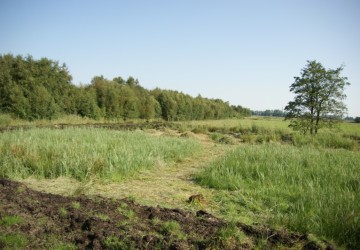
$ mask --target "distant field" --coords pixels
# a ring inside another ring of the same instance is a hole
[[[352,134],[357,136],[360,137],[360,124],[358,123],[353,123],[345,122],[341,124],[340,129],[343,132],[348,134]]]
[[[272,130],[281,130],[285,132],[293,132],[288,126],[289,122],[280,117],[271,117],[253,116],[239,119],[208,120],[192,121],[175,121],[174,123],[181,127],[182,126],[187,129],[192,129],[201,127],[205,129],[211,128],[224,128],[228,129],[236,127],[249,128],[255,126]],[[24,125],[29,126],[54,125],[59,124],[86,124],[109,123],[144,123],[144,120],[138,119],[134,119],[125,121],[122,119],[116,119],[106,120],[104,119],[96,120],[84,117],[80,117],[75,115],[67,115],[51,120],[36,120],[31,122],[19,119],[14,119],[6,114],[0,114],[0,126],[20,126]],[[339,130],[344,133],[360,136],[360,124],[346,122],[342,122],[338,127],[332,130]],[[152,120],[161,122],[163,120],[159,119],[160,120]]]
[[[293,131],[287,126],[290,124],[289,121],[285,121],[284,118],[270,117],[259,117],[253,116],[255,117],[248,117],[240,119],[211,120],[193,121],[177,122],[177,123],[193,127],[201,126],[206,127],[228,128],[237,127],[251,128],[252,126],[256,126],[273,130],[283,130],[289,132]],[[347,122],[343,122],[336,127],[332,130],[336,131],[340,130],[341,132],[348,133],[352,133],[360,136],[360,124],[353,123]]]
[[[255,125],[261,127],[265,127],[271,129],[284,129],[290,131],[288,127],[289,123],[282,118],[266,117],[246,117],[248,118],[236,119],[213,120],[190,121],[180,122],[177,123],[184,124],[190,126],[197,127],[195,126],[214,127],[223,128],[240,127],[249,128]]]

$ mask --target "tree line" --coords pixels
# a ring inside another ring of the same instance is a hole
[[[233,106],[219,99],[210,99],[199,96],[195,97],[177,91],[158,89],[148,90],[142,87],[137,79],[130,77],[125,80],[121,77],[117,77],[111,80],[107,79],[102,76],[95,76],[89,84],[77,86],[72,83],[72,77],[66,65],[46,58],[36,60],[31,56],[24,57],[20,55],[5,54],[0,56],[0,112],[9,113],[16,117],[29,120],[42,119],[52,119],[64,114],[72,114],[95,119],[105,118],[110,119],[147,119],[162,118],[167,121],[186,120],[221,119],[225,118],[251,116],[251,110],[240,106]]]
[[[257,116],[267,116],[280,117],[284,117],[286,116],[286,112],[283,111],[278,109],[272,110],[266,109],[268,110],[262,111],[251,111],[252,115]]]

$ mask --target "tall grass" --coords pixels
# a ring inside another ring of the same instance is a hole
[[[298,147],[281,145],[272,143],[260,145],[245,145],[240,147],[213,163],[205,170],[197,176],[197,181],[201,184],[212,188],[226,190],[234,190],[238,193],[256,200],[261,208],[266,211],[269,222],[284,225],[292,229],[303,232],[312,233],[335,240],[339,244],[346,245],[350,248],[360,247],[360,153],[351,151],[310,147]]]
[[[325,131],[327,132],[321,132],[316,135],[317,136],[308,135],[304,135],[297,133],[295,133],[291,135],[292,139],[292,144],[296,146],[306,146],[311,145],[318,148],[320,147],[324,148],[341,149],[353,150],[355,151],[359,149],[359,145],[356,140],[353,139],[339,133],[335,133],[330,131]]]
[[[183,159],[184,157],[189,156],[199,148],[199,144],[195,140],[182,138],[157,137],[151,136],[141,131],[126,132],[101,129],[87,129],[71,128],[63,130],[44,129],[37,129],[13,131],[0,134],[0,176],[8,178],[25,178],[29,176],[34,176],[38,178],[52,178],[63,176],[84,180],[91,178],[98,178],[114,180],[120,180],[134,175],[141,170],[153,167],[159,164],[166,164]]]

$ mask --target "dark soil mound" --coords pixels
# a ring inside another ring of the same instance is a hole
[[[156,207],[141,206],[129,200],[115,200],[98,197],[89,198],[84,196],[74,197],[66,197],[38,192],[30,189],[20,183],[3,179],[0,179],[0,248],[16,248],[37,249],[63,247],[61,248],[98,249],[157,249],[250,249],[261,243],[265,248],[272,248],[283,246],[287,248],[311,245],[320,249],[315,243],[309,241],[306,235],[296,234],[278,231],[261,226],[250,226],[242,224],[231,225],[219,219],[204,211],[199,211],[195,214],[178,209],[168,209]]]

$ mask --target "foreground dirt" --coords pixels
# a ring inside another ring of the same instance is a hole
[[[112,199],[97,197],[89,198],[84,196],[74,197],[68,197],[40,192],[30,189],[23,184],[5,179],[0,179],[0,250],[5,248],[46,249],[50,248],[59,249],[132,249],[251,249],[260,244],[265,248],[287,248],[322,249],[319,245],[309,240],[307,235],[279,231],[263,226],[250,226],[239,223],[235,225],[231,225],[201,210],[194,213],[178,209],[169,209],[157,207],[141,206],[128,199]]]

